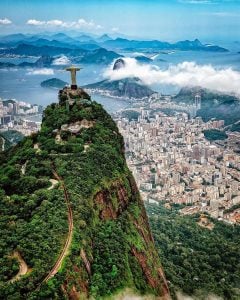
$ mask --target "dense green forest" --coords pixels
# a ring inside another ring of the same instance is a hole
[[[1,151],[2,142],[2,138],[5,140],[4,149],[5,150],[9,149],[12,145],[16,145],[19,142],[24,138],[24,135],[21,133],[15,130],[6,130],[8,131],[1,132],[0,135],[0,153]]]
[[[128,287],[136,294],[163,295],[167,290],[160,262],[162,262],[173,297],[177,289],[189,295],[195,295],[201,300],[206,299],[206,295],[215,294],[227,300],[239,300],[240,264],[240,228],[212,220],[214,224],[213,230],[200,227],[197,223],[199,216],[180,216],[177,205],[169,209],[161,205],[146,205],[160,260],[153,242],[145,209],[134,180],[125,162],[123,139],[111,117],[103,110],[102,106],[89,100],[76,100],[72,106],[55,104],[48,106],[44,113],[42,127],[40,132],[24,139],[4,153],[0,153],[0,213],[0,299],[13,300],[64,299],[68,297],[93,297],[100,300],[111,296]],[[54,265],[62,251],[68,234],[69,217],[65,191],[68,195],[73,214],[73,236],[68,253],[56,275],[48,281],[44,280]],[[19,280],[15,280],[21,268],[19,256],[26,263],[27,271]]]
[[[0,154],[0,210],[1,214],[0,223],[0,299],[61,299],[93,296],[98,299],[110,296],[123,289],[128,288],[137,293],[162,295],[166,290],[159,260],[150,232],[145,210],[134,180],[125,162],[123,138],[119,133],[115,123],[99,104],[86,100],[76,100],[72,106],[53,104],[47,107],[44,113],[41,131],[33,136],[26,138],[6,152]],[[55,276],[46,282],[46,278],[61,253],[68,234],[68,209],[66,203],[66,194],[69,196],[74,227],[71,245],[66,258]],[[18,280],[14,279],[20,270],[19,259],[13,254],[17,252],[27,266],[27,273]],[[67,127],[72,125],[80,127],[74,132]],[[61,178],[54,187],[51,180]]]
[[[214,228],[211,230],[201,227],[197,223],[199,220],[199,215],[189,216],[183,216],[179,214],[177,204],[170,209],[165,208],[164,205],[147,204],[146,206],[152,231],[169,285],[172,291],[180,290],[188,295],[195,295],[197,299],[206,299],[209,294],[217,295],[227,300],[236,300],[240,298],[240,250],[239,246],[240,238],[240,226],[231,226],[215,220],[211,220],[214,224]]]
[[[133,110],[124,110],[122,113],[122,117],[126,118],[130,121],[134,120],[138,120],[138,118],[140,115],[141,114],[137,111]]]
[[[205,138],[209,140],[210,141],[220,140],[224,140],[227,139],[228,136],[227,135],[224,131],[222,131],[215,129],[211,129],[209,130],[205,130],[204,133]]]

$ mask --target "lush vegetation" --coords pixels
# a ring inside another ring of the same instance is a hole
[[[228,136],[227,135],[224,131],[222,131],[215,129],[211,129],[209,130],[205,130],[204,133],[205,138],[209,140],[210,141],[220,140],[224,140],[227,139]]]
[[[140,115],[140,113],[136,111],[132,110],[126,110],[122,112],[122,117],[126,118],[130,121],[134,120],[138,120],[138,118]]]
[[[131,174],[127,168],[124,156],[123,139],[111,117],[95,102],[77,100],[70,108],[63,103],[49,105],[45,110],[41,132],[25,139],[5,153],[0,154],[0,209],[1,213],[0,224],[1,235],[0,240],[0,299],[62,299],[71,294],[91,295],[98,299],[111,295],[126,287],[141,293],[161,294],[162,284],[157,271],[160,267],[157,254],[149,232],[144,207]],[[41,283],[53,266],[62,250],[68,231],[68,223],[67,208],[62,187],[60,183],[52,187],[50,179],[56,179],[55,172],[62,178],[68,192],[73,213],[74,232],[70,251],[58,273],[46,283]],[[18,261],[13,254],[17,250],[28,266],[28,272],[20,280],[10,283],[19,270]],[[61,125],[88,121],[89,126],[84,126],[77,132],[73,133]],[[139,256],[144,262],[144,273]],[[158,284],[152,286],[150,279]]]
[[[9,149],[12,145],[15,145],[19,142],[24,138],[23,134],[17,131],[13,130],[9,130],[0,133],[0,151],[1,153],[2,137],[5,141],[4,148],[5,150]]]
[[[53,78],[49,79],[42,81],[40,85],[42,86],[40,87],[49,88],[55,88],[59,89],[64,87],[69,84],[68,83],[60,79],[56,78]]]
[[[213,230],[200,227],[197,223],[199,220],[199,215],[191,216],[181,216],[178,212],[177,208],[168,209],[161,205],[148,204],[147,207],[151,227],[167,279],[169,280],[172,291],[180,290],[189,295],[194,295],[199,299],[206,299],[208,294],[215,294],[227,300],[234,299],[239,299],[240,291],[240,251],[239,247],[240,233],[240,227],[227,225],[221,222],[211,220],[215,225]]]
[[[231,131],[239,131],[240,133],[240,122],[236,124],[233,124],[231,127]]]

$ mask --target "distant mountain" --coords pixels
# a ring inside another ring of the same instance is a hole
[[[24,41],[25,44],[27,44],[35,46],[48,46],[53,47],[66,48],[75,49],[79,47],[80,47],[80,42],[79,44],[76,40],[75,43],[69,44],[71,43],[55,40],[50,40],[41,38],[33,41],[26,40],[28,41]]]
[[[122,55],[120,55],[113,51],[109,51],[103,48],[99,48],[92,51],[87,52],[85,55],[74,59],[73,61],[76,63],[80,63],[97,64],[108,64],[112,62],[115,59],[119,57],[122,57]]]
[[[1,43],[16,42],[16,41],[25,40],[23,39],[27,38],[27,36],[23,34],[19,33],[17,34],[12,34],[4,36],[0,38]]]
[[[64,54],[67,55],[81,55],[87,52],[86,50],[80,48],[78,49],[65,48],[52,46],[37,46],[26,44],[21,44],[14,48],[4,49],[0,49],[0,53],[3,54],[22,55],[37,56],[48,55],[52,56]]]
[[[68,83],[60,79],[56,78],[52,78],[41,82],[41,87],[48,88],[56,88],[60,89],[66,86],[67,84],[68,86]]]
[[[63,33],[59,33],[52,35],[51,38],[53,40],[59,41],[60,42],[72,44],[77,42],[77,40],[72,38],[67,35]]]
[[[114,62],[113,69],[113,70],[117,70],[122,68],[125,67],[126,64],[125,63],[124,59],[120,58],[118,59]]]
[[[104,42],[109,40],[113,40],[112,39],[109,35],[105,34],[103,35],[97,39],[95,40],[98,42]]]
[[[0,69],[3,68],[9,68],[16,67],[16,65],[12,63],[6,62],[0,62]]]
[[[14,48],[4,49],[0,49],[0,53],[3,54],[22,55],[51,57],[60,55],[64,55],[73,57],[72,61],[76,63],[93,63],[107,64],[111,62],[118,57],[123,57],[115,52],[107,50],[103,48],[99,48],[92,50],[88,50],[80,48],[73,49],[69,48],[58,47],[50,46],[35,46],[27,44],[21,44]],[[31,66],[31,63],[23,63],[18,66],[22,67],[27,66]],[[37,65],[35,67],[43,67]]]
[[[101,48],[100,46],[95,43],[87,42],[81,42],[79,45],[81,48],[82,49],[91,51],[94,50]]]
[[[119,38],[114,39],[116,40],[110,40],[106,41],[103,43],[103,47],[107,48],[130,49],[147,49],[170,50],[181,50],[188,51],[186,50],[198,51],[202,51],[223,52],[227,52],[228,50],[224,48],[218,46],[212,45],[207,44],[207,45],[202,44],[197,38],[193,41],[186,40],[171,44],[172,43],[158,41],[158,40],[145,41],[131,40]]]
[[[51,66],[52,62],[53,62],[54,58],[47,55],[43,55],[45,56],[41,56],[37,61],[32,63],[28,62],[23,62],[19,64],[18,63],[18,67],[33,67],[42,68]]]
[[[135,58],[138,62],[143,63],[151,63],[153,60],[152,59],[147,57],[147,56],[142,55],[140,56],[136,56]]]
[[[123,97],[123,98],[134,99],[142,99],[146,97],[148,97],[155,93],[153,90],[152,90],[147,86],[138,78],[124,78],[126,79],[117,80],[111,81],[113,80],[105,80],[91,84],[86,85],[85,88],[94,90],[97,92],[102,93],[102,92],[106,93],[110,96]],[[115,61],[112,69],[115,71],[125,67],[125,61],[123,58],[119,58],[115,60]]]
[[[44,67],[49,67],[52,63],[54,59],[48,55],[44,55],[46,56],[42,56],[34,63],[35,65],[35,67],[43,68]]]
[[[224,120],[226,125],[230,125],[240,121],[240,99],[235,96],[221,93],[202,88],[196,87],[186,87],[181,89],[179,93],[172,99],[176,102],[180,102],[188,104],[194,103],[194,98],[197,93],[201,95],[201,109],[197,111],[197,115],[202,117],[204,121],[209,121],[212,117],[220,120]]]
[[[7,62],[0,62],[0,68],[5,68],[22,67],[35,67],[40,68],[47,67],[51,66],[52,62],[53,62],[54,58],[47,55],[43,55],[45,56],[42,56],[34,62],[24,62],[17,64],[15,64]]]
[[[154,48],[169,49],[169,43],[157,41],[158,40],[152,41],[144,41],[130,40],[122,38],[117,38],[114,40],[109,40],[103,43],[103,45],[104,47],[125,49],[126,48],[138,49],[141,48]]]
[[[81,42],[95,43],[95,40],[90,36],[84,34],[82,35],[81,35],[77,37],[76,36],[76,40],[80,41]]]
[[[148,97],[155,93],[154,91],[147,86],[138,78],[126,78],[124,79],[111,81],[109,80],[104,80],[96,83],[90,84],[85,86],[86,89],[90,89],[95,90],[100,92],[103,91],[107,92],[110,96],[114,96],[126,98],[131,99],[142,99],[146,97]]]
[[[105,34],[99,37],[91,36],[87,34],[82,34],[73,38],[68,35],[64,33],[50,34],[45,33],[43,34],[28,35],[20,34],[14,34],[0,37],[0,45],[2,48],[15,47],[20,44],[31,44],[34,46],[51,46],[67,48],[73,48],[80,47],[81,43],[85,44],[85,50],[86,48],[86,44],[97,45],[95,46],[111,49],[128,49],[132,50],[137,49],[146,49],[169,50],[184,50],[201,51],[224,52],[229,51],[222,47],[216,45],[208,44],[203,44],[197,39],[192,41],[188,40],[181,41],[174,43],[170,43],[162,41],[154,40],[145,41],[139,40],[130,40],[126,38],[117,37],[116,39],[112,39],[109,35]]]

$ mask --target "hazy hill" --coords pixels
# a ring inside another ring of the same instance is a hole
[[[4,55],[17,55],[40,56],[52,56],[50,57],[62,55],[71,56],[74,62],[79,63],[99,63],[104,64],[104,63],[108,64],[114,59],[122,56],[115,52],[107,50],[91,44],[83,44],[83,48],[69,47],[70,48],[55,46],[50,46],[46,45],[42,46],[37,46],[29,44],[20,44],[14,48],[0,49],[0,53]],[[31,63],[23,63],[19,66],[26,66],[31,65]]]
[[[138,78],[126,78],[124,79],[110,81],[112,80],[104,80],[96,83],[90,84],[85,86],[85,88],[89,89],[105,91],[109,93],[112,96],[122,97],[131,99],[132,98],[136,99],[140,99],[151,96],[151,95],[155,93],[152,89],[147,86]]]
[[[69,84],[68,83],[60,79],[56,78],[50,78],[52,79],[48,79],[41,82],[41,87],[48,88],[57,88],[59,89],[64,87]]]
[[[82,47],[88,49],[88,44],[97,47],[101,47],[113,50],[120,49],[130,49],[134,50],[139,49],[170,50],[194,51],[227,52],[228,50],[224,48],[217,45],[209,44],[203,44],[197,39],[191,41],[189,40],[179,41],[175,43],[171,43],[163,41],[155,40],[143,41],[145,40],[130,40],[126,38],[117,37],[116,39],[113,39],[106,34],[99,37],[93,37],[86,34],[82,34],[73,38],[64,33],[50,34],[43,34],[29,35],[17,34],[0,37],[0,46],[4,48],[12,47],[16,47],[20,44],[31,44],[37,46],[52,46],[66,48],[71,48],[73,49]]]
[[[140,63],[150,63],[154,61],[152,59],[147,57],[147,56],[140,55],[140,56],[133,57]]]
[[[107,50],[103,48],[100,48],[90,51],[83,56],[78,58],[76,58],[75,57],[74,62],[79,63],[83,63],[94,64],[92,63],[101,64],[108,64],[112,62],[115,59],[119,57],[121,57],[123,56],[116,53],[117,52]]]
[[[214,45],[209,45],[202,44],[197,38],[193,41],[186,40],[175,43],[161,42],[163,41],[154,40],[148,41],[130,40],[121,38],[117,38],[114,40],[108,40],[103,43],[103,47],[110,48],[117,48],[124,49],[128,48],[137,49],[147,49],[170,50],[181,50],[188,51],[186,50],[197,51],[202,51],[223,52],[227,52],[228,50],[224,48]]]
[[[194,102],[194,98],[197,92],[201,95],[201,109],[197,111],[197,115],[202,117],[204,121],[208,121],[212,118],[220,119],[224,120],[226,125],[229,125],[239,121],[240,117],[240,99],[233,95],[224,94],[206,89],[197,87],[186,87],[181,89],[179,93],[172,99],[176,102],[180,102],[189,104]]]

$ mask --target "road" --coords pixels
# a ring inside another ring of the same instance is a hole
[[[14,251],[13,255],[12,257],[16,258],[19,262],[19,269],[18,273],[9,281],[12,283],[20,279],[21,276],[25,275],[28,271],[28,267],[26,263],[23,259],[18,251]]]
[[[6,150],[5,149],[5,142],[6,142],[4,138],[1,137],[2,141],[2,151]]]
[[[61,267],[62,263],[64,259],[67,255],[70,247],[71,246],[73,231],[73,218],[71,206],[69,196],[63,180],[57,173],[56,171],[53,171],[54,176],[58,182],[60,182],[62,189],[63,187],[65,200],[67,206],[68,212],[68,233],[66,241],[64,246],[56,262],[51,270],[48,274],[43,280],[42,283],[46,282],[50,279],[58,272]]]

